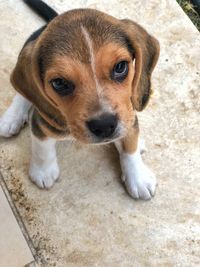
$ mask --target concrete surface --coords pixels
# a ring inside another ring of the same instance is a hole
[[[199,143],[200,129],[200,99],[199,95],[200,77],[200,53],[199,49],[200,35],[175,1],[171,0],[131,0],[112,1],[82,0],[76,1],[48,0],[59,12],[76,7],[91,7],[100,9],[120,18],[128,17],[140,23],[158,38],[161,44],[161,56],[153,77],[155,93],[148,108],[139,115],[142,135],[146,140],[149,151],[144,156],[145,160],[157,175],[159,185],[154,199],[150,202],[134,201],[126,193],[120,182],[120,171],[118,157],[116,151],[112,146],[90,147],[83,147],[77,144],[64,142],[58,145],[58,155],[62,171],[60,180],[51,191],[42,191],[36,188],[28,179],[27,175],[30,156],[30,140],[28,127],[19,136],[8,140],[0,139],[0,168],[12,196],[17,206],[34,244],[36,256],[43,266],[75,267],[84,266],[100,266],[104,267],[133,266],[200,266],[200,147]],[[1,36],[0,49],[0,84],[0,114],[4,111],[11,101],[14,92],[9,82],[9,76],[24,41],[31,32],[44,23],[19,0],[0,1],[0,32]]]

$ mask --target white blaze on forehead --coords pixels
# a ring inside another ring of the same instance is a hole
[[[89,50],[91,66],[93,75],[95,82],[96,87],[98,95],[100,98],[101,91],[102,91],[99,83],[97,78],[95,64],[95,59],[93,46],[92,41],[88,32],[83,26],[81,26],[82,32],[87,44]]]
[[[96,72],[95,56],[93,47],[92,40],[87,30],[82,26],[81,25],[81,29],[86,42],[89,50],[90,59],[92,72],[94,79],[98,96],[99,97],[99,101],[101,106],[101,111],[98,113],[105,112],[112,112],[112,109],[110,105],[106,99],[104,97],[102,93],[102,88],[99,82],[97,77]]]

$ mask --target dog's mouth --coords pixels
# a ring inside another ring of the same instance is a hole
[[[112,143],[118,140],[123,138],[125,136],[125,132],[121,126],[118,126],[115,131],[111,136],[107,137],[101,137],[101,138],[96,136],[92,134],[92,136],[90,133],[89,138],[90,141],[88,142],[91,144],[101,145],[102,144],[107,144]]]
[[[117,135],[112,138],[109,138],[101,140],[96,140],[93,142],[90,143],[92,144],[100,145],[103,144],[107,144],[112,143],[124,137],[119,135],[117,136]]]

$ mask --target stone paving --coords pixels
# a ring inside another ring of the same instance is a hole
[[[45,266],[71,267],[88,266],[116,267],[121,266],[200,266],[200,151],[199,146],[200,126],[200,100],[199,96],[200,82],[200,37],[199,33],[174,0],[128,0],[112,1],[83,0],[75,1],[50,0],[46,1],[60,12],[73,8],[84,7],[96,8],[119,18],[129,18],[138,22],[159,39],[161,46],[161,53],[159,62],[153,75],[153,85],[155,92],[147,109],[139,115],[142,136],[146,141],[148,152],[144,155],[144,159],[156,174],[158,181],[157,193],[154,199],[149,202],[135,201],[128,196],[120,182],[120,172],[118,154],[112,145],[99,147],[81,146],[75,143],[63,142],[58,145],[58,154],[61,170],[61,179],[50,191],[42,191],[35,187],[28,179],[28,166],[30,158],[30,132],[27,126],[17,137],[9,139],[0,138],[0,169],[33,243],[35,256]],[[29,34],[45,23],[20,0],[0,1],[0,57],[1,61],[0,70],[0,115],[5,111],[12,99],[14,92],[9,82],[9,75],[13,68],[22,45]]]

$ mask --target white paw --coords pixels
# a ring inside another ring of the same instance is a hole
[[[134,154],[125,154],[121,155],[122,176],[122,180],[125,182],[126,188],[128,192],[133,198],[138,199],[148,200],[150,199],[154,196],[156,187],[156,180],[155,176],[143,162],[140,154],[139,150]]]
[[[138,199],[149,200],[154,196],[156,187],[156,179],[154,174],[144,165],[143,166],[139,171],[139,169],[135,172],[130,172],[126,174],[123,174],[123,176],[122,180],[125,182],[126,188],[128,192],[133,198]]]
[[[10,137],[17,134],[24,125],[28,120],[28,114],[12,114],[8,112],[5,112],[3,116],[0,119],[0,136],[6,137]]]
[[[35,164],[32,162],[30,166],[29,175],[31,180],[40,188],[44,189],[48,189],[53,186],[53,185],[58,178],[59,176],[59,168],[56,160],[54,162],[44,167],[45,166],[39,166]]]

